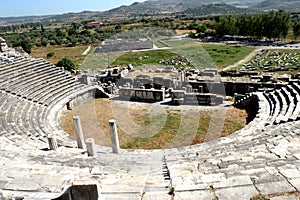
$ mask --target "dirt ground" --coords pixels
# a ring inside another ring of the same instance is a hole
[[[83,131],[85,138],[94,138],[97,144],[107,146],[111,146],[108,123],[109,119],[116,119],[120,144],[121,148],[138,149],[154,149],[163,148],[180,147],[204,142],[228,135],[240,129],[245,126],[247,114],[244,110],[240,110],[233,107],[229,107],[219,106],[215,107],[205,106],[169,106],[158,103],[147,103],[133,102],[105,99],[93,99],[85,102],[75,108],[66,115],[61,124],[62,129],[71,135],[75,137],[75,132],[72,120],[73,116],[80,116]]]

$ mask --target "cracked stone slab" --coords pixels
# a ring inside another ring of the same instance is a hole
[[[300,176],[300,171],[297,169],[286,169],[288,170],[283,170],[279,172],[284,176],[288,178],[299,178]]]
[[[281,181],[279,182],[270,182],[258,184],[255,184],[255,185],[260,192],[265,195],[266,194],[272,194],[279,193],[290,192],[295,191],[295,187],[294,189],[287,181]]]
[[[224,200],[241,199],[249,199],[259,194],[259,193],[252,184],[251,186],[233,187],[218,189],[217,189],[215,193],[218,199],[219,200]]]
[[[297,179],[289,179],[289,181],[299,192],[300,190],[300,178],[295,178]]]
[[[32,180],[28,181],[29,180],[14,180],[8,183],[4,186],[4,189],[8,190],[21,191],[38,191],[39,187],[40,188],[39,184],[38,184]]]
[[[104,193],[113,193],[111,194],[118,193],[128,193],[126,192],[141,194],[143,193],[143,187],[141,186],[131,186],[124,184],[115,184],[111,185],[105,184],[106,185],[101,185],[101,191]]]
[[[103,192],[100,197],[100,199],[118,200],[139,200],[141,199],[141,195],[139,194],[121,193],[103,194]]]
[[[177,192],[175,193],[174,200],[186,200],[190,199],[205,200],[214,200],[215,198],[215,196],[213,192],[209,190],[205,190],[201,191],[191,191],[181,192]]]
[[[201,178],[202,182],[205,183],[219,182],[226,179],[224,174],[223,173],[219,173],[217,174],[213,174],[203,175]]]
[[[179,191],[177,192],[183,191],[187,191],[187,190],[191,191],[204,190],[209,189],[209,184],[192,184],[194,185],[189,184],[181,183],[183,184],[179,184],[175,186],[174,187],[175,191]]]
[[[168,192],[147,192],[143,195],[142,199],[145,200],[155,200],[153,199],[162,200],[170,200],[171,198],[172,197],[168,194],[166,193]]]
[[[295,158],[298,158],[296,159],[300,160],[300,153],[296,153],[298,154],[294,154]]]
[[[239,176],[237,177],[232,177],[224,180],[213,185],[215,189],[216,188],[225,188],[239,186],[245,186],[249,185],[249,186],[253,185],[253,183],[250,178],[249,176]]]

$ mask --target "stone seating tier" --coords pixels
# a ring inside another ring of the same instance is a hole
[[[86,151],[76,148],[75,140],[69,137],[61,130],[57,121],[60,109],[70,96],[89,88],[76,82],[63,73],[59,73],[59,84],[53,79],[42,95],[35,91],[30,95],[37,99],[41,98],[38,103],[0,89],[0,198],[15,199],[53,199],[63,192],[68,186],[79,184],[98,184],[102,199],[163,199],[249,199],[258,195],[280,195],[300,191],[300,151],[299,147],[300,137],[300,121],[287,122],[280,120],[279,124],[275,124],[279,117],[290,116],[291,112],[298,119],[299,96],[300,88],[296,83],[273,92],[260,92],[254,93],[259,98],[259,111],[257,117],[244,128],[226,137],[196,145],[178,148],[159,150],[120,150],[120,154],[113,154],[110,147],[96,146],[96,156],[88,157]],[[60,145],[57,151],[49,151],[46,140],[49,133],[54,135]],[[9,85],[13,88],[22,87],[22,83],[16,81]],[[69,146],[65,145],[68,141],[73,142]],[[10,68],[4,66],[2,70]],[[13,70],[8,73],[14,74]]]

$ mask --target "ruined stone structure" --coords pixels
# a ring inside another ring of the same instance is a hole
[[[118,52],[131,51],[136,50],[153,49],[153,41],[149,38],[143,38],[131,39],[120,38],[116,39],[106,39],[105,42],[104,40],[100,46],[100,47],[95,51],[99,53]]]
[[[124,98],[132,100],[149,101],[164,101],[165,99],[165,90],[155,90],[154,88],[150,89],[142,89],[124,88],[120,88],[119,91],[119,96],[120,98]]]
[[[5,40],[4,39],[0,37],[0,53],[2,53],[8,51],[9,49],[7,45]]]
[[[255,196],[268,194],[280,196],[284,193],[291,193],[291,199],[298,199],[293,192],[300,191],[300,150],[299,146],[300,140],[300,86],[298,82],[292,82],[284,86],[255,91],[250,95],[236,98],[236,105],[241,104],[253,96],[257,96],[258,113],[253,121],[244,128],[229,136],[201,144],[179,148],[159,150],[130,150],[118,149],[118,154],[112,152],[112,147],[96,146],[95,156],[89,156],[86,150],[77,148],[76,139],[69,136],[60,128],[59,121],[62,113],[99,92],[105,93],[99,85],[90,86],[79,83],[68,73],[44,60],[25,57],[13,57],[9,61],[7,56],[0,56],[0,158],[0,199],[23,199],[38,200],[57,199],[76,194],[88,199],[87,195],[102,199],[194,199],[249,199]],[[49,149],[48,138],[56,139],[58,148],[54,151]],[[84,193],[84,188],[76,189],[81,185],[89,185]]]

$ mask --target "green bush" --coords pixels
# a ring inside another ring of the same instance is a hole
[[[46,57],[49,58],[53,57],[55,54],[54,52],[50,52],[48,53],[47,53]]]
[[[62,67],[66,70],[69,71],[71,71],[76,69],[75,65],[72,60],[65,58],[61,59],[57,64],[58,67]]]

